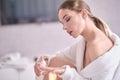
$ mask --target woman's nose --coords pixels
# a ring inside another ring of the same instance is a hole
[[[67,26],[64,25],[63,28],[65,31],[67,28]]]

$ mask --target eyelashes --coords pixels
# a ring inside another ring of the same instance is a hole
[[[66,22],[70,21],[71,17],[66,17],[65,21],[66,19]]]

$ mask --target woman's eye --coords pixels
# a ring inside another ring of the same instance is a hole
[[[66,18],[66,22],[67,22],[72,18],[68,17]]]

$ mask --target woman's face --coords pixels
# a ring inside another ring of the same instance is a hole
[[[75,38],[79,36],[81,34],[82,34],[83,31],[85,27],[85,21],[83,17],[82,16],[81,12],[79,13],[76,12],[68,9],[60,9],[58,15],[60,21],[63,25],[63,29],[65,29],[67,33],[71,35],[71,36]]]

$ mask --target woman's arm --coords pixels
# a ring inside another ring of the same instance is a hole
[[[56,56],[56,57],[51,58],[50,62],[48,66],[50,67],[54,67],[52,68],[56,67],[59,68],[57,67],[61,67],[65,65],[68,65],[76,70],[76,66],[72,63],[66,59],[65,58]],[[48,74],[46,75],[45,76],[44,80],[50,80],[48,79],[50,76]],[[57,78],[54,80],[62,80],[58,75]],[[55,77],[55,74],[54,75]]]
[[[46,74],[44,80],[88,80],[88,79],[85,78],[78,73],[76,69],[76,66],[69,61],[60,57],[53,57],[55,58],[51,59],[49,66],[50,67],[41,68],[44,70],[48,72],[47,76]],[[49,75],[49,71],[51,75],[53,72],[52,78],[53,77],[52,79],[51,78],[51,76],[49,76]]]

